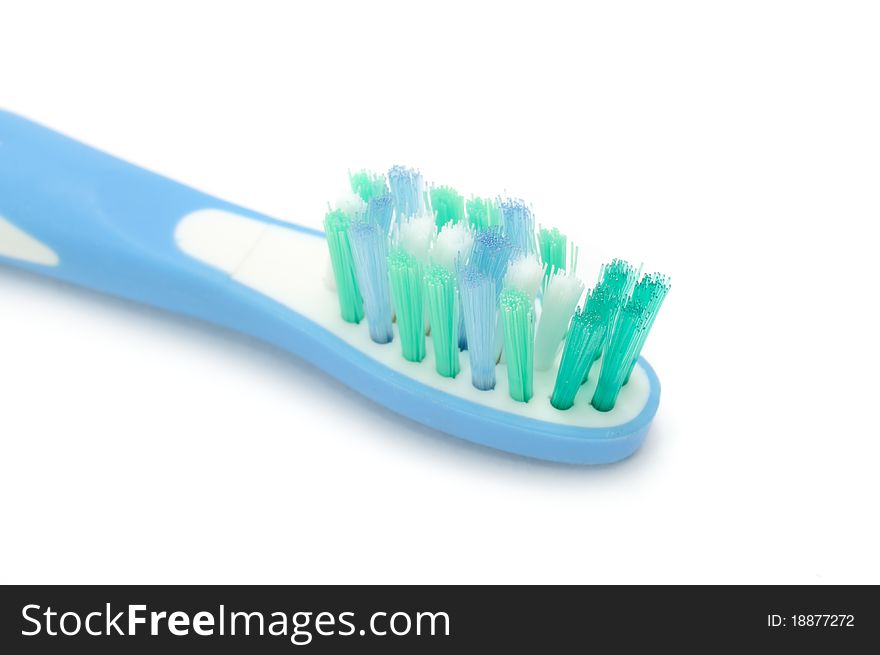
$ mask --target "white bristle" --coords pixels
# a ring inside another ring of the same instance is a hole
[[[473,234],[467,223],[461,222],[456,224],[448,223],[442,227],[430,253],[432,263],[443,266],[452,271],[456,270],[456,263],[465,264],[473,245]]]
[[[336,200],[335,208],[344,212],[351,218],[357,218],[365,215],[367,210],[367,205],[360,196],[350,191],[345,191]]]
[[[508,267],[504,283],[505,287],[517,289],[527,294],[530,298],[534,299],[543,279],[543,268],[536,255],[525,255],[511,262]]]
[[[552,276],[543,295],[541,315],[535,333],[534,365],[536,370],[548,370],[554,362],[556,354],[565,335],[571,318],[584,289],[584,284],[575,274],[557,270]]]
[[[400,224],[399,233],[399,245],[418,260],[423,263],[427,263],[428,254],[436,234],[436,229],[434,217],[428,214],[422,214],[417,216],[408,218]]]

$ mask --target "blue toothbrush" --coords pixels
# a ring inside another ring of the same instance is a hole
[[[573,464],[600,464],[627,458],[641,445],[658,408],[660,387],[656,374],[639,353],[659,303],[638,285],[629,287],[604,335],[586,333],[600,318],[587,316],[590,299],[602,296],[597,290],[575,314],[568,339],[538,325],[538,341],[548,343],[562,365],[589,358],[584,377],[601,352],[605,362],[617,358],[622,378],[602,408],[596,400],[607,367],[570,387],[569,402],[555,400],[565,390],[556,368],[507,379],[500,371],[508,364],[500,362],[494,390],[477,390],[472,383],[467,353],[446,378],[434,372],[431,338],[415,362],[401,357],[397,344],[401,323],[418,342],[419,329],[411,330],[413,317],[398,305],[391,342],[382,344],[372,340],[367,320],[343,321],[337,294],[326,278],[328,249],[323,232],[268,217],[216,198],[106,154],[11,113],[0,111],[0,262],[121,297],[225,326],[270,342],[314,364],[366,397],[418,422],[472,442],[529,457]],[[503,305],[512,311],[499,335],[514,340],[533,333],[532,303],[507,291]],[[418,286],[406,287],[407,273],[421,269],[416,257],[392,252],[401,275],[392,290],[421,297]],[[413,222],[394,227],[404,238],[422,228]],[[528,382],[528,394],[512,392],[513,380]],[[535,284],[543,284],[545,298],[551,294],[539,268]],[[519,237],[521,249],[528,247],[528,235]],[[520,358],[508,357],[511,367],[520,365]]]

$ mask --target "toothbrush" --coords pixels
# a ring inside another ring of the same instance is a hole
[[[415,172],[395,166],[386,176],[350,175],[355,197],[329,211],[323,232],[278,220],[219,199],[106,154],[14,114],[0,111],[0,263],[211,322],[263,339],[314,364],[358,392],[404,416],[457,437],[522,456],[574,464],[602,464],[626,458],[642,444],[659,405],[660,387],[656,374],[639,353],[669,284],[661,275],[643,276],[617,261],[603,268],[601,280],[578,307],[584,286],[574,278],[576,254],[557,230],[540,229],[536,239],[531,211],[520,202],[467,200],[448,187],[427,188]],[[325,277],[329,258],[333,274]]]

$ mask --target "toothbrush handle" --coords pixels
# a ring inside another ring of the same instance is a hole
[[[261,221],[307,231],[233,205],[123,161],[11,113],[0,111],[0,263],[9,264],[117,296],[237,327],[230,312],[248,300],[248,294],[240,294],[227,275],[184,255],[175,243],[174,230],[181,218],[193,211],[212,208],[229,210]],[[23,232],[53,254],[41,263],[22,258],[9,241],[10,228],[15,233]]]

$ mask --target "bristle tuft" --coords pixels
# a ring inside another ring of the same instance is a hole
[[[606,346],[598,381],[591,404],[599,411],[610,411],[615,405],[630,364],[638,355],[637,349],[641,334],[646,329],[644,311],[644,307],[636,303],[628,303],[619,312],[611,337]]]
[[[535,316],[533,299],[522,291],[515,289],[506,289],[500,294],[499,309],[503,327],[504,350],[507,365],[509,393],[514,400],[527,403],[533,395]]]
[[[399,246],[415,257],[423,265],[427,264],[428,253],[436,235],[436,228],[433,217],[427,214],[409,217],[402,221],[399,226]]]
[[[483,230],[495,226],[500,226],[502,222],[501,211],[497,204],[492,199],[485,199],[478,197],[473,197],[466,201],[466,207],[467,219],[474,230]]]
[[[598,382],[592,401],[593,406],[600,411],[610,411],[614,407],[621,389],[627,381],[638,358],[661,305],[670,287],[667,279],[663,275],[653,274],[642,278],[617,316],[611,336],[607,343]]]
[[[568,325],[584,289],[584,283],[573,274],[565,271],[557,271],[551,277],[543,296],[541,317],[536,332],[535,355],[535,366],[537,370],[548,370],[553,364],[560,345],[565,335]]]
[[[351,190],[361,198],[366,204],[373,198],[387,194],[388,190],[385,176],[382,174],[377,174],[364,170],[349,174]]]
[[[525,293],[530,299],[534,300],[541,285],[544,274],[544,270],[537,257],[533,254],[519,257],[511,262],[508,267],[504,283],[504,287],[517,289]]]
[[[481,231],[476,234],[474,241],[474,245],[469,263],[479,271],[492,279],[496,287],[496,292],[500,292],[501,286],[508,267],[513,250],[513,246],[510,240],[503,235],[500,227],[492,227]]]
[[[551,397],[551,404],[557,409],[566,410],[572,407],[582,381],[586,377],[604,338],[605,326],[605,317],[595,309],[591,310],[588,305],[576,311],[571,321],[553,391]]]
[[[474,233],[467,222],[462,221],[458,223],[448,223],[441,228],[429,254],[430,262],[443,267],[456,274],[467,262],[473,249]],[[466,329],[464,323],[463,314],[459,309],[458,316],[458,347],[462,350],[467,349]]]
[[[495,283],[492,278],[469,265],[461,274],[460,291],[461,307],[468,337],[468,353],[473,385],[479,390],[489,390],[495,387],[495,367],[497,359],[496,348],[496,322],[497,308]]]
[[[363,301],[356,277],[351,247],[348,236],[348,231],[350,220],[344,211],[336,209],[327,213],[324,222],[324,227],[332,265],[341,315],[344,320],[351,323],[359,323],[363,316]]]
[[[610,338],[619,312],[629,297],[638,278],[638,274],[635,268],[625,260],[614,259],[609,263],[603,265],[600,270],[599,279],[595,289],[600,292],[610,304],[603,351],[607,345]]]
[[[423,266],[417,258],[403,248],[395,248],[388,254],[388,267],[393,301],[397,317],[398,331],[404,358],[410,361],[419,362],[425,358],[425,312],[422,281]]]
[[[456,280],[455,276],[451,269],[440,265],[430,265],[425,272],[425,293],[431,327],[431,335],[435,358],[435,369],[442,377],[455,378],[460,371],[459,352],[459,334],[460,316]]]
[[[538,248],[545,271],[543,288],[546,288],[550,275],[555,271],[565,270],[577,273],[577,262],[578,248],[572,243],[568,248],[567,237],[556,228],[548,229],[541,227],[538,234]]]
[[[668,277],[658,273],[652,273],[642,277],[633,290],[631,301],[644,307],[647,320],[645,329],[640,337],[641,341],[637,347],[637,351],[628,368],[623,384],[627,384],[633,369],[649,332],[653,324],[660,307],[669,291],[671,286]]]
[[[390,342],[393,338],[390,292],[387,263],[387,240],[377,224],[365,221],[355,221],[348,229],[358,282],[363,296],[366,315],[371,338],[374,342],[382,344]]]
[[[368,202],[367,217],[368,221],[377,225],[384,236],[389,236],[393,213],[393,197],[388,193],[371,197]]]
[[[464,197],[459,194],[455,189],[447,186],[431,187],[430,192],[431,205],[436,217],[436,223],[438,230],[449,223],[457,224],[463,220],[465,212]]]
[[[345,191],[338,197],[335,205],[335,209],[342,212],[352,221],[360,220],[365,217],[367,210],[367,205],[361,197],[353,192],[349,191]]]
[[[468,261],[473,245],[474,237],[473,232],[465,222],[452,224],[448,223],[441,228],[430,252],[430,259],[432,263],[446,267],[451,271],[456,271]]]
[[[535,238],[534,231],[535,225],[534,216],[529,206],[520,199],[507,198],[500,201],[499,205],[501,211],[504,234],[510,239],[516,254],[523,255],[533,253],[535,249]]]
[[[426,209],[425,204],[425,189],[423,177],[419,171],[401,166],[393,166],[388,173],[388,180],[395,210],[398,218],[414,216],[424,213]]]

